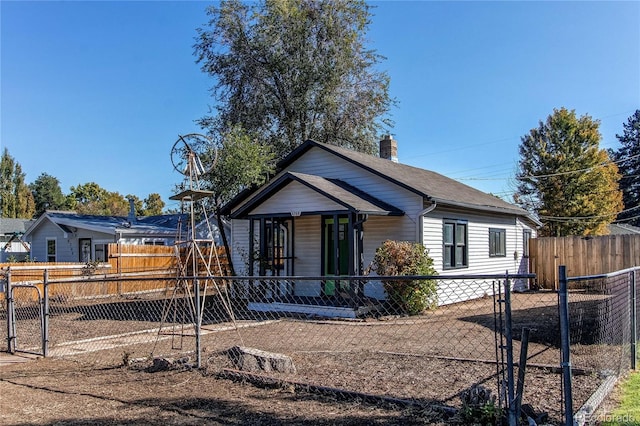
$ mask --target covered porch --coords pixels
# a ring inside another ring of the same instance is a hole
[[[326,316],[355,317],[363,313],[375,302],[364,294],[364,282],[348,278],[363,275],[365,266],[363,254],[365,235],[365,224],[371,216],[403,216],[402,211],[375,198],[358,189],[339,180],[298,173],[289,172],[284,174],[234,212],[231,218],[248,220],[248,277],[282,277],[276,280],[270,279],[268,285],[257,280],[250,284],[249,308],[255,310],[296,312]],[[315,278],[295,279],[302,276]]]

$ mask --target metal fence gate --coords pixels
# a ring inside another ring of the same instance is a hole
[[[45,304],[46,300],[42,291],[38,286],[26,284],[12,284],[9,278],[5,282],[5,304],[7,349],[10,353],[25,352],[46,356]]]

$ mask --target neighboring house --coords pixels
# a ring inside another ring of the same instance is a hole
[[[23,234],[33,221],[28,219],[0,218],[0,263],[12,261],[24,261],[30,254],[30,249],[29,245],[23,238]]]
[[[213,240],[216,246],[222,247],[223,243],[217,220],[216,221],[215,215],[211,214],[206,220],[203,220],[196,225],[196,233],[199,239],[208,240]],[[230,239],[231,231],[231,226],[229,222],[223,218],[222,221],[226,237]]]
[[[90,260],[104,261],[108,259],[108,243],[156,245],[173,245],[179,232],[188,236],[188,217],[183,214],[174,214],[142,217],[128,216],[109,216],[85,215],[67,211],[47,211],[39,217],[25,233],[23,239],[31,244],[31,258],[43,262],[85,262]],[[218,234],[215,221],[210,221],[211,233],[209,227],[202,224],[196,226],[197,238],[210,239],[212,234],[216,244],[220,243],[215,239]]]
[[[231,219],[233,260],[239,272],[244,264],[248,276],[301,276],[362,275],[374,257],[375,251],[386,239],[419,242],[427,248],[440,275],[527,273],[528,269],[528,239],[535,236],[539,222],[524,209],[434,172],[397,163],[397,144],[389,135],[380,142],[381,158],[314,141],[305,141],[279,164],[277,174],[259,189],[239,195],[223,208]],[[352,294],[379,299],[386,297],[380,283],[370,283],[354,289],[346,280],[298,281],[292,286],[283,286],[268,296],[275,298],[300,297],[332,297],[346,289]]]
[[[608,225],[609,235],[626,235],[633,234],[640,235],[640,228],[629,224],[623,223],[613,223]]]

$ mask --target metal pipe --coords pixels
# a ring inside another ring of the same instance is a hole
[[[7,311],[7,349],[9,353],[15,353],[15,329],[14,325],[15,317],[15,311],[13,301],[12,289],[11,280],[11,268],[9,267],[6,274],[6,282],[5,295]]]
[[[512,323],[511,306],[511,296],[510,281],[507,274],[504,285],[505,289],[505,332],[507,361],[507,394],[508,422],[509,426],[517,426],[517,420],[515,410],[515,397],[514,374],[513,349]]]
[[[566,426],[573,426],[573,409],[572,386],[572,377],[570,357],[569,309],[568,298],[568,282],[566,274],[566,265],[560,265],[558,269],[559,273],[559,306],[560,326],[561,348],[561,366],[563,371],[564,393],[565,423]]]
[[[432,204],[428,207],[419,212],[417,216],[417,240],[419,243],[424,245],[424,238],[423,234],[424,222],[424,216],[434,210],[437,206],[436,201],[432,201]]]
[[[637,295],[636,280],[635,278],[636,274],[636,270],[630,272],[630,318],[631,322],[630,326],[631,336],[631,369],[636,371],[637,367],[637,303]]]
[[[524,389],[524,384],[526,371],[526,367],[528,352],[528,348],[530,328],[523,328],[522,330],[520,355],[518,369],[518,378],[516,388],[515,404],[515,408],[516,418],[520,417],[521,408]]]
[[[43,301],[42,324],[42,342],[43,356],[48,357],[49,335],[49,317],[50,313],[49,306],[49,288],[48,290],[49,282],[49,270],[45,270],[43,280]]]

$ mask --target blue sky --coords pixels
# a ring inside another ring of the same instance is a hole
[[[622,125],[640,105],[640,2],[492,2],[376,1],[368,36],[370,46],[387,58],[381,65],[391,76],[391,94],[399,103],[390,113],[395,125],[391,132],[399,142],[399,162],[439,172],[482,190],[509,198],[515,187],[513,177],[517,168],[519,139],[560,106],[601,120],[602,148],[618,148],[616,133],[622,133]],[[59,178],[64,194],[72,186],[93,181],[108,190],[145,198],[149,193],[159,192],[169,207],[179,207],[168,200],[181,176],[172,169],[169,152],[178,135],[200,131],[193,121],[209,112],[211,79],[201,72],[192,53],[196,28],[206,24],[205,2],[140,1],[136,2],[0,1],[0,144],[21,164],[29,184],[44,172]]]

